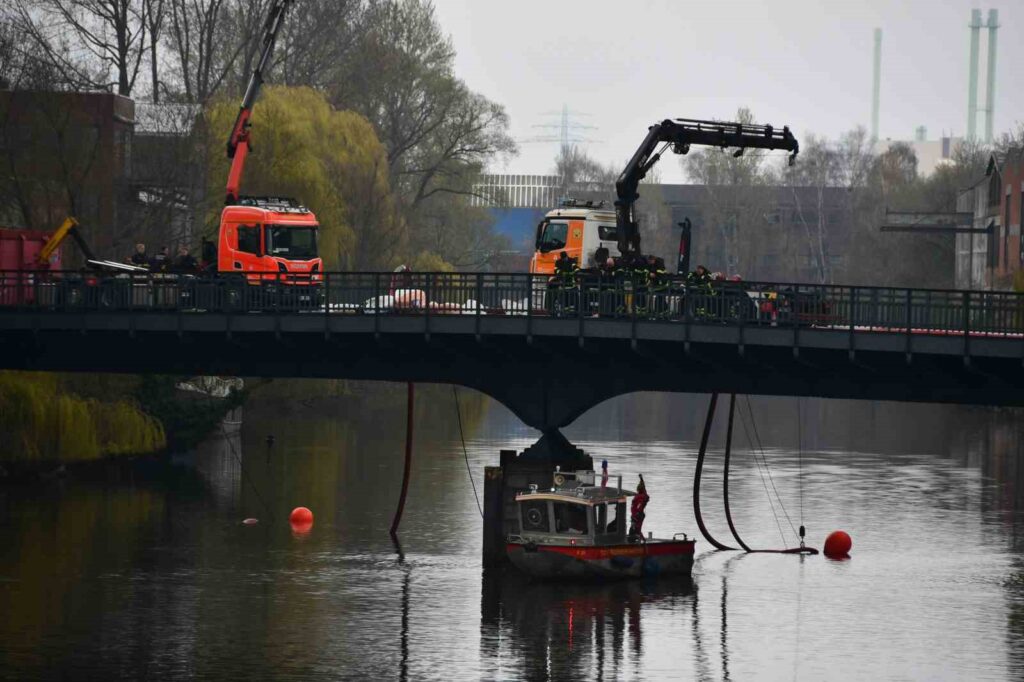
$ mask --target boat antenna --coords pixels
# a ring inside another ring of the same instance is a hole
[[[799,536],[801,549],[805,546],[805,539],[806,531],[804,523],[804,489],[803,466],[802,439],[802,422],[801,397],[797,396],[797,420],[798,432],[797,436],[798,450],[798,479],[799,501]]]

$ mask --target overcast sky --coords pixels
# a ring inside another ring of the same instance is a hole
[[[929,139],[945,132],[963,136],[966,128],[969,21],[972,7],[999,10],[995,131],[999,133],[1024,120],[1024,79],[1018,65],[1024,63],[1024,0],[996,0],[980,6],[967,0],[838,0],[825,2],[749,1],[688,2],[681,0],[511,0],[435,0],[438,18],[457,48],[456,73],[473,89],[504,105],[510,116],[513,136],[520,142],[520,154],[495,172],[550,173],[558,143],[528,143],[528,138],[559,133],[532,126],[557,123],[563,104],[582,115],[573,120],[597,128],[577,133],[595,140],[584,146],[599,161],[621,165],[636,148],[650,123],[669,117],[732,119],[738,106],[750,106],[759,122],[791,126],[798,138],[811,133],[834,137],[856,126],[870,124],[873,28],[883,28],[880,128],[881,138],[910,139],[918,125],[927,125]],[[677,158],[665,158],[659,167],[665,182],[683,181]],[[984,107],[987,31],[981,29],[979,106]],[[978,113],[978,134],[983,135],[984,114]]]

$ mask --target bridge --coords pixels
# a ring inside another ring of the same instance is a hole
[[[392,273],[322,273],[298,282],[274,272],[257,277],[257,283],[206,276],[146,274],[116,275],[0,271],[0,366],[5,369],[332,378],[448,383],[472,387],[502,402],[527,424],[550,434],[604,400],[635,391],[710,392],[1014,406],[1024,405],[1024,296],[1015,293],[908,289],[754,282],[689,288],[677,275],[651,286],[587,277],[553,288],[545,277],[523,274],[455,273],[415,274],[399,282]]]

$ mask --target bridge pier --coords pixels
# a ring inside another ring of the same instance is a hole
[[[483,563],[485,568],[492,568],[500,565],[506,561],[505,540],[510,533],[518,533],[520,529],[515,497],[517,493],[529,489],[530,483],[542,488],[551,487],[556,468],[564,471],[593,470],[593,459],[582,450],[576,447],[557,429],[552,428],[543,432],[539,441],[517,454],[515,450],[501,450],[499,466],[485,468],[483,512]]]

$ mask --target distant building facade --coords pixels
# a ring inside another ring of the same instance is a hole
[[[991,155],[984,176],[958,195],[957,211],[972,214],[972,226],[977,232],[956,234],[955,282],[957,288],[1007,290],[1024,288],[1024,243],[1021,238],[1022,208],[1024,204],[1024,148],[1016,148],[1001,156]]]
[[[879,155],[885,153],[893,145],[898,143],[909,145],[914,152],[918,162],[917,168],[918,174],[924,176],[929,175],[942,165],[950,162],[956,147],[965,141],[962,137],[944,136],[937,140],[927,140],[924,135],[924,131],[919,129],[919,135],[912,140],[895,140],[889,139],[876,141],[872,150],[874,154]]]
[[[131,99],[113,94],[0,90],[0,158],[5,168],[0,184],[0,224],[11,227],[25,227],[43,230],[56,229],[67,215],[75,215],[82,224],[88,239],[98,254],[108,254],[124,241],[122,212],[132,176],[132,150],[135,104]]]
[[[86,239],[99,257],[121,259],[131,254],[134,242],[147,241],[153,253],[161,246],[192,241],[190,197],[206,190],[187,138],[198,110],[182,105],[151,105],[106,92],[57,92],[0,90],[0,162],[5,170],[0,176],[0,227],[55,230],[68,215],[74,215],[82,225]],[[76,254],[65,262],[75,263]]]

